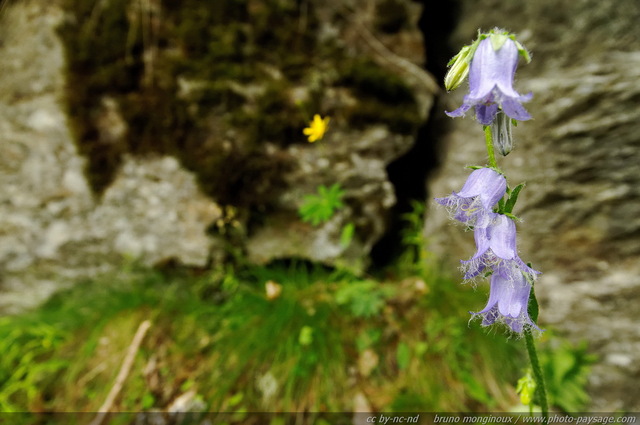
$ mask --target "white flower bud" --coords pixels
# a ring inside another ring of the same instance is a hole
[[[446,90],[449,91],[453,90],[460,86],[469,73],[470,56],[471,52],[471,46],[464,46],[458,54],[452,58],[448,65],[450,68],[444,80]]]
[[[507,116],[504,112],[500,111],[496,116],[495,120],[491,124],[491,129],[492,137],[495,149],[502,155],[505,156],[509,154],[513,148],[512,127],[511,118]]]

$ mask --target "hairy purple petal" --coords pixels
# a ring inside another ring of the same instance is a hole
[[[487,228],[475,228],[474,231],[474,237],[476,245],[477,250],[472,259],[477,259],[484,255],[491,245],[489,237]],[[497,216],[497,214],[494,215]]]
[[[460,192],[453,192],[450,196],[442,198],[436,198],[435,201],[441,205],[445,206],[453,218],[468,225],[479,227],[485,227],[489,225],[494,216],[492,209],[495,205],[504,195],[506,191],[506,179],[502,175],[491,169],[487,168],[480,168],[472,172],[463,186]]]
[[[505,98],[501,105],[504,112],[507,116],[513,119],[520,121],[525,121],[531,119],[531,116],[521,104],[520,102],[512,98]]]
[[[465,280],[473,279],[479,275],[488,268],[505,279],[512,281],[524,273],[528,274],[533,279],[539,272],[529,267],[519,258],[517,251],[515,223],[506,216],[494,213],[486,228],[474,228],[474,234],[477,250],[470,260],[461,260]]]
[[[470,312],[475,316],[479,315],[483,318],[482,325],[487,326],[499,322],[503,322],[515,332],[521,333],[525,326],[531,326],[538,330],[541,330],[531,319],[528,314],[528,305],[531,288],[524,275],[520,274],[519,277],[513,280],[508,280],[497,274],[491,276],[490,296],[486,306],[481,312]]]
[[[446,111],[445,112],[448,116],[453,117],[460,117],[465,115],[465,113],[474,105],[463,103],[460,107],[455,110],[450,112]]]
[[[487,229],[488,237],[490,241],[490,247],[493,251],[495,255],[504,260],[510,260],[517,256],[516,247],[516,233],[515,222],[504,215],[499,215],[495,220],[492,226]]]
[[[476,106],[476,119],[483,125],[490,125],[494,121],[496,116],[498,112],[498,105],[494,104],[486,105],[482,104]]]
[[[458,195],[464,197],[468,197],[479,196],[482,203],[485,208],[490,209],[505,195],[507,183],[504,176],[489,168],[480,168],[471,173]]]

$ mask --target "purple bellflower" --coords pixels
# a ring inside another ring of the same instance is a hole
[[[514,78],[520,53],[528,58],[528,54],[521,45],[507,34],[495,32],[487,35],[477,43],[477,47],[471,58],[469,73],[470,92],[464,96],[463,105],[451,112],[445,112],[452,117],[459,117],[464,115],[471,107],[475,107],[477,120],[484,125],[491,125],[500,109],[510,118],[520,121],[530,120],[531,116],[521,104],[532,99],[532,93],[521,95],[514,90],[513,85]]]
[[[442,198],[435,198],[436,202],[446,207],[452,217],[457,220],[470,226],[481,227],[487,227],[495,215],[492,210],[495,205],[504,195],[506,191],[507,183],[505,177],[492,169],[488,168],[479,168],[471,173],[462,188],[461,192],[453,192],[450,196]]]
[[[477,251],[470,260],[462,261],[462,267],[465,272],[464,278],[467,280],[475,278],[488,268],[492,269],[494,273],[509,281],[517,281],[523,273],[527,273],[533,280],[539,272],[527,266],[518,255],[516,245],[516,230],[514,221],[503,215],[494,213],[489,226],[485,228],[477,227],[473,230]]]
[[[521,273],[515,276],[513,280],[506,279],[498,273],[494,273],[491,277],[490,296],[486,306],[481,312],[470,312],[475,316],[479,315],[483,317],[482,326],[488,326],[497,322],[503,322],[507,325],[515,332],[522,333],[524,326],[531,326],[540,331],[542,330],[530,319],[528,312],[528,306],[531,287],[525,276]]]

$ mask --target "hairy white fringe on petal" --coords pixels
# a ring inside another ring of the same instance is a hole
[[[492,309],[485,313],[479,313],[471,312],[472,316],[469,321],[481,319],[482,321],[481,326],[486,327],[498,324],[502,324],[519,337],[522,337],[525,329],[530,328],[535,335],[540,335],[544,330],[540,329],[529,317],[525,310],[517,318],[507,317],[500,314],[498,310],[498,306],[496,304]]]
[[[519,257],[509,260],[505,260],[496,256],[490,248],[484,254],[477,258],[473,258],[465,261],[461,261],[460,269],[464,274],[464,280],[469,281],[475,279],[488,268],[492,269],[494,273],[498,273],[510,282],[520,279],[520,274],[527,274],[534,282],[540,272],[529,268]]]
[[[462,222],[468,226],[485,227],[490,224],[490,215],[491,211],[487,211],[483,205],[479,196],[471,197],[469,198],[460,196],[455,193],[445,198],[437,198],[436,200],[440,205],[444,206],[450,219]]]

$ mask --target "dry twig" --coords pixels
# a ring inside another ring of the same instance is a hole
[[[109,392],[104,402],[98,410],[98,412],[96,416],[90,424],[91,425],[101,425],[111,409],[116,398],[120,392],[123,386],[125,381],[129,374],[137,353],[145,335],[151,325],[150,320],[145,320],[140,324],[128,349],[113,386]]]

